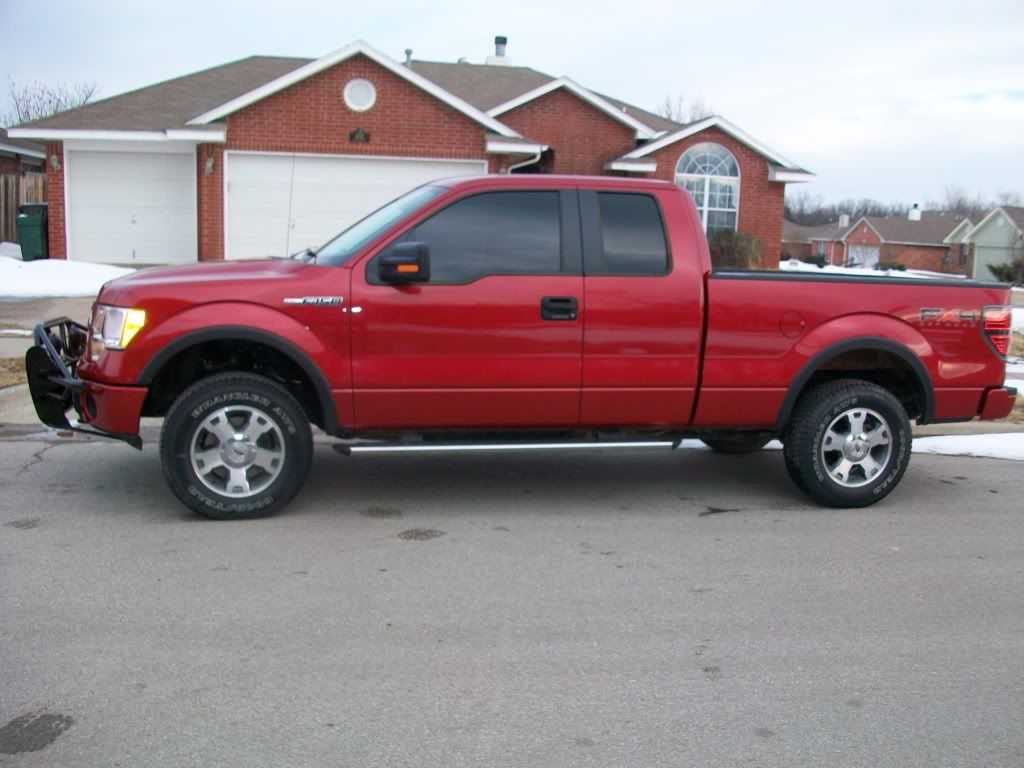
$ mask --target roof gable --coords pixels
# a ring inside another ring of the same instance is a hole
[[[967,235],[964,239],[968,241],[972,241],[977,233],[988,226],[992,221],[1001,216],[1011,224],[1017,231],[1020,236],[1024,237],[1024,207],[1006,206],[1002,206],[994,209],[987,214]]]
[[[187,121],[190,126],[206,125],[229,115],[357,55],[364,55],[379,65],[404,79],[499,135],[515,137],[517,133],[485,113],[412,70],[373,48],[363,41],[359,40],[323,57],[310,62],[219,105]]]
[[[721,116],[716,115],[688,124],[675,131],[670,132],[624,155],[624,159],[633,159],[646,156],[681,140],[712,127],[716,127],[783,168],[793,170],[809,176],[814,176],[755,139]]]
[[[633,129],[639,139],[652,139],[658,133],[634,117],[624,110],[615,106],[605,99],[590,91],[567,77],[561,77],[549,81],[498,105],[488,110],[488,115],[496,117],[559,89],[566,90],[615,120]]]

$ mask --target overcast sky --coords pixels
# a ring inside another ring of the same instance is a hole
[[[18,82],[96,80],[102,97],[254,54],[317,57],[360,38],[399,60],[408,46],[418,59],[484,62],[496,34],[508,35],[511,62],[556,75],[568,75],[585,86],[653,110],[668,94],[699,98],[765,144],[817,174],[816,182],[797,186],[831,201],[853,196],[912,202],[939,198],[951,183],[988,197],[1007,191],[1024,194],[1024,0],[832,2],[684,2],[677,0],[556,2],[552,0],[365,2],[314,0],[219,2],[215,0],[74,0],[0,0],[0,73]]]

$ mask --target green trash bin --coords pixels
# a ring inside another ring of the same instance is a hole
[[[24,261],[28,261],[48,258],[47,209],[45,204],[21,205],[16,221],[19,243]]]

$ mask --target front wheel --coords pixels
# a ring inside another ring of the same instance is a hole
[[[312,436],[308,420],[301,406],[285,388],[270,379],[252,374],[226,373],[201,380],[185,391],[174,403],[167,414],[161,435],[161,462],[170,488],[185,505],[202,515],[216,519],[252,519],[271,515],[286,505],[302,486],[310,469],[312,457]]]
[[[859,380],[843,379],[819,385],[802,396],[795,409],[785,437],[786,467],[795,483],[816,501],[824,505],[847,508],[868,506],[887,496],[901,480],[909,463],[912,439],[911,425],[903,406],[893,394],[876,384]]]

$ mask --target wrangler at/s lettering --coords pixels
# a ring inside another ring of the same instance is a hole
[[[51,426],[100,434],[139,446],[139,419],[164,416],[159,452],[168,483],[181,502],[208,518],[239,519],[273,515],[298,493],[312,464],[312,424],[333,437],[340,453],[577,449],[672,449],[684,436],[698,437],[723,455],[757,451],[774,437],[784,442],[780,460],[799,488],[821,505],[850,508],[876,503],[896,488],[910,464],[911,423],[1001,418],[1012,409],[1016,391],[1003,385],[1010,334],[1009,287],[995,283],[713,269],[701,219],[688,193],[668,182],[610,177],[507,175],[442,180],[415,189],[357,223],[319,249],[292,258],[146,270],[107,283],[98,298],[99,315],[84,325],[63,317],[39,324],[25,363],[39,419]],[[93,328],[130,317],[131,334]]]

